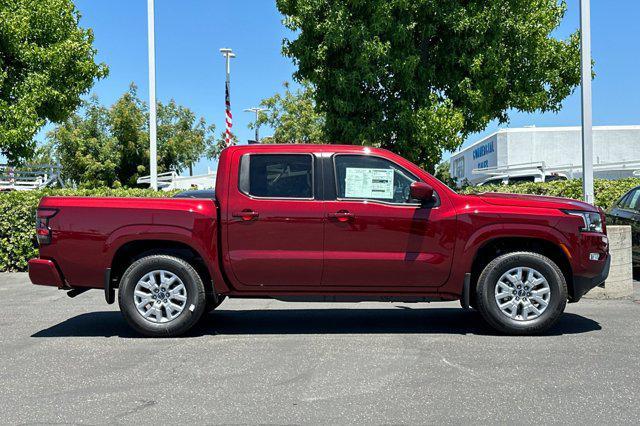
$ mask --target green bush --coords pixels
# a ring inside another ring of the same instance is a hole
[[[464,188],[463,193],[495,192],[542,195],[571,198],[578,200],[582,199],[582,180],[561,180],[542,183],[521,183],[509,185],[492,185]],[[629,190],[636,186],[640,186],[640,178],[626,178],[628,179],[612,180],[596,179],[594,183],[595,200],[595,204],[604,209],[608,208],[619,198]]]
[[[159,192],[143,189],[121,189],[100,188],[96,189],[48,189],[36,191],[5,192],[0,194],[0,271],[26,271],[28,259],[38,256],[35,246],[35,211],[41,197],[49,195],[68,196],[104,196],[127,197],[171,197],[176,192]],[[469,193],[488,192],[506,192],[528,194],[556,196],[577,199],[582,199],[582,184],[580,180],[568,180],[543,183],[523,183],[511,185],[496,185],[466,188],[463,192]],[[631,188],[640,185],[640,177],[618,180],[595,180],[595,187],[596,205],[606,209],[616,200]]]
[[[142,189],[119,189],[100,188],[96,189],[49,189],[34,191],[22,191],[0,192],[0,271],[26,271],[28,259],[38,256],[35,246],[35,212],[40,199],[44,196],[50,195],[65,196],[104,196],[127,197],[170,197],[176,192],[165,192]]]

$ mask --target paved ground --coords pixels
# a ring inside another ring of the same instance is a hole
[[[484,423],[488,422],[551,423],[633,423],[639,419],[640,304],[630,301],[585,301],[569,306],[559,325],[544,337],[504,337],[493,334],[474,312],[463,312],[456,303],[426,304],[297,304],[263,300],[228,300],[187,339],[140,339],[130,331],[114,305],[105,305],[101,291],[89,292],[72,299],[56,289],[31,286],[25,274],[0,274],[0,423],[206,422],[211,423]]]

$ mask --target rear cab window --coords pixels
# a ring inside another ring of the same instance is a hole
[[[314,199],[314,161],[313,154],[303,154],[246,154],[241,157],[240,167],[239,186],[240,191],[248,196],[262,198],[271,198]]]

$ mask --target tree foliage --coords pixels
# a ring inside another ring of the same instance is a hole
[[[442,182],[451,188],[456,188],[457,185],[456,178],[452,177],[450,173],[450,161],[445,161],[440,163],[435,167],[434,176]]]
[[[257,122],[260,126],[267,125],[274,129],[273,135],[262,139],[263,143],[320,143],[327,142],[324,132],[324,115],[318,112],[313,97],[313,87],[307,82],[303,82],[301,88],[294,91],[291,90],[289,83],[283,83],[284,94],[278,93],[261,101],[260,106],[267,110],[260,113]],[[255,121],[248,126],[253,129],[256,125]]]
[[[559,111],[563,99],[568,96],[579,82],[579,38],[577,32],[564,41],[550,36],[562,19],[567,5],[552,0],[277,0],[277,6],[285,16],[285,25],[296,33],[296,39],[284,41],[284,53],[293,59],[298,67],[294,78],[313,83],[318,111],[326,115],[325,132],[331,142],[368,144],[391,149],[430,169],[440,161],[442,150],[455,150],[470,133],[480,131],[493,119],[507,123],[509,109],[528,111]]]
[[[103,78],[107,73],[107,66],[95,62],[96,50],[92,47],[93,35],[90,29],[79,28],[80,15],[71,0],[0,0],[0,152],[6,156],[9,162],[17,162],[32,155],[35,147],[33,137],[46,121],[59,122],[66,119],[80,104],[82,95],[88,91],[96,78]]]
[[[53,149],[62,166],[64,180],[72,180],[85,187],[112,186],[135,186],[138,177],[148,174],[149,154],[148,113],[147,105],[138,97],[136,86],[132,84],[129,89],[109,108],[101,106],[97,98],[93,97],[85,103],[82,109],[48,134],[48,143]],[[167,104],[157,103],[157,131],[158,173],[174,170],[178,172],[189,168],[204,155],[210,157],[214,144],[214,125],[208,126],[203,118],[197,119],[194,113],[188,108],[177,104],[173,99]]]

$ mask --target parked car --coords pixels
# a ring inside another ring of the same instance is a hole
[[[640,186],[629,191],[613,204],[606,212],[607,219],[611,224],[622,225],[630,225],[632,234],[632,259],[634,267],[640,267]]]
[[[568,302],[574,302],[608,276],[610,259],[603,212],[589,204],[569,199],[509,194],[460,195],[412,163],[386,150],[357,146],[321,145],[248,145],[225,148],[219,159],[215,198],[108,198],[44,197],[38,206],[36,226],[40,257],[29,261],[29,275],[34,284],[56,286],[74,296],[90,288],[103,289],[107,303],[114,303],[116,288],[120,308],[127,322],[140,333],[152,336],[176,336],[189,330],[207,310],[216,307],[224,296],[238,298],[267,297],[286,300],[314,300],[461,301],[463,308],[475,307],[489,324],[505,334],[531,334],[544,332],[558,320]]]
[[[568,179],[566,175],[562,173],[555,173],[540,174],[542,173],[536,174],[506,175],[493,176],[482,181],[475,186],[497,185],[495,184],[506,185],[527,182],[549,182],[559,180],[566,180]]]

